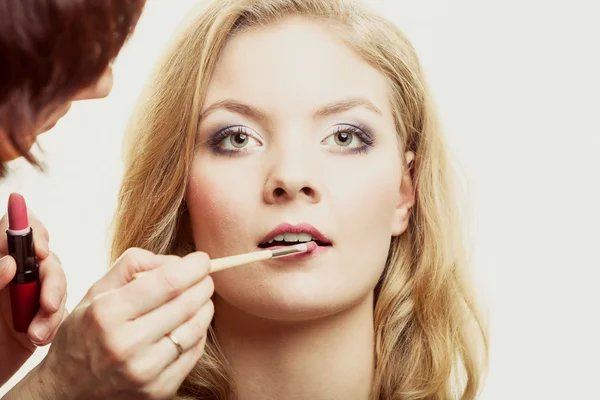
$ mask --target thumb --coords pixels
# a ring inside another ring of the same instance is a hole
[[[14,277],[16,272],[16,264],[14,260],[11,256],[7,255],[0,259],[0,290],[4,289],[11,281]]]
[[[151,270],[158,267],[163,264],[171,256],[157,255],[149,251],[137,248],[130,248],[121,255],[115,262],[108,272],[89,289],[85,297],[89,300],[105,292],[119,288],[125,285],[131,281],[136,273],[143,271]]]

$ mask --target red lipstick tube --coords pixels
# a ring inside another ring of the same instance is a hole
[[[18,332],[27,332],[29,326],[39,309],[40,286],[39,275],[39,266],[36,260],[35,255],[32,230],[28,223],[27,210],[24,199],[20,194],[12,193],[9,199],[8,211],[9,217],[9,227],[7,234],[8,252],[15,260],[17,269],[15,276],[10,284],[11,307],[14,330]]]

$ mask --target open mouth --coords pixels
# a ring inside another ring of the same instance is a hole
[[[283,239],[275,239],[271,241],[265,242],[258,245],[259,248],[268,248],[278,246],[287,246],[297,244],[304,243],[312,241],[316,243],[319,246],[331,246],[331,243],[327,243],[319,241],[314,239],[306,240],[297,240],[295,241],[291,240],[287,240]]]
[[[260,248],[268,248],[278,246],[287,246],[296,244],[305,243],[313,241],[320,247],[332,246],[332,243],[322,234],[315,228],[307,224],[296,225],[282,224],[268,234],[258,246]]]

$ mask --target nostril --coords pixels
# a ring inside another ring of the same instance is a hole
[[[303,186],[303,188],[299,184],[296,188],[281,186],[274,188],[271,195],[273,199],[282,199],[287,198],[291,199],[297,196],[301,196],[309,198],[314,198],[317,196],[317,192],[309,186]]]
[[[304,187],[303,186],[302,191],[306,196],[310,196],[309,197],[314,195],[314,190],[308,187]]]

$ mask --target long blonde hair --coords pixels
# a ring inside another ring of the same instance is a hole
[[[398,137],[404,149],[417,155],[411,167],[416,194],[416,201],[407,231],[392,241],[385,270],[375,290],[374,318],[376,363],[371,399],[413,400],[474,399],[479,389],[487,357],[486,333],[467,279],[466,261],[462,231],[446,148],[418,59],[411,44],[393,24],[359,4],[344,0],[220,0],[204,9],[187,24],[166,53],[145,93],[129,126],[126,147],[125,170],[115,221],[111,258],[115,259],[129,247],[141,247],[154,252],[183,255],[193,250],[184,195],[194,153],[196,131],[207,87],[220,52],[229,38],[245,29],[270,23],[292,15],[322,20],[338,32],[350,47],[388,80]],[[180,388],[179,398],[224,399],[236,397],[226,363],[212,331],[209,335],[205,354]]]

